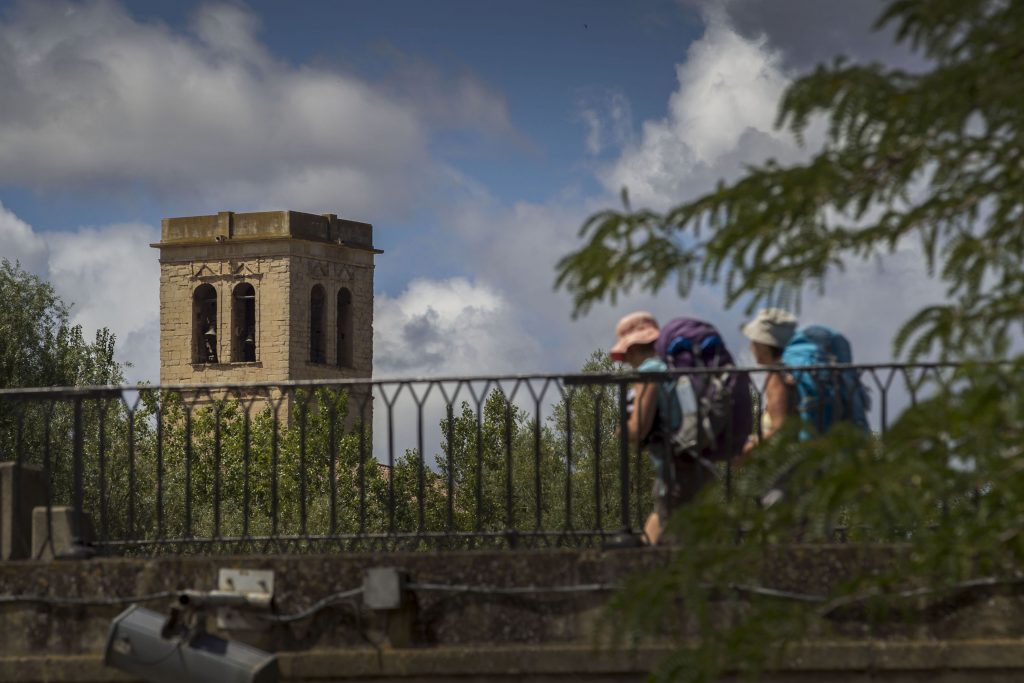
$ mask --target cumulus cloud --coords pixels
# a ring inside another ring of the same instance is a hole
[[[640,140],[607,168],[602,177],[609,191],[627,185],[636,204],[665,209],[711,190],[716,182],[736,178],[746,165],[761,163],[771,158],[787,164],[806,158],[821,141],[820,121],[809,131],[807,148],[800,147],[791,135],[773,129],[779,98],[793,78],[784,52],[776,43],[782,29],[756,30],[748,13],[742,32],[734,24],[744,8],[758,5],[764,14],[786,9],[789,26],[802,26],[797,18],[808,3],[787,0],[768,10],[766,4],[745,0],[704,2],[707,32],[689,47],[686,60],[676,68],[679,85],[670,100],[666,119],[645,122]],[[856,348],[858,360],[880,361],[892,358],[892,338],[901,323],[920,307],[943,299],[943,287],[928,275],[920,250],[908,242],[894,254],[876,261],[855,261],[826,280],[824,295],[807,291],[801,313],[805,322],[831,325],[847,333]],[[735,329],[743,317],[735,311],[715,310],[715,300],[722,301],[717,289],[701,288],[693,294],[703,303],[694,308],[708,310],[709,316],[739,348],[746,345]],[[807,10],[822,24],[824,16],[845,17],[845,11]],[[863,2],[858,4],[859,17],[870,16]]]
[[[81,325],[87,338],[97,329],[107,327],[117,336],[117,360],[132,364],[125,374],[130,381],[157,381],[159,376],[159,266],[156,254],[148,245],[159,240],[159,228],[142,224],[118,224],[39,233],[0,204],[0,251],[6,259],[21,261],[22,267],[50,282],[60,297],[71,306],[71,323]]]
[[[47,256],[47,246],[43,237],[36,233],[29,224],[19,218],[0,203],[0,253],[5,258],[12,261],[18,261],[24,269],[34,273],[38,273],[45,268]]]
[[[589,214],[617,203],[616,195],[620,187],[627,184],[636,205],[670,206],[711,187],[719,178],[739,173],[744,165],[771,156],[791,158],[802,153],[793,142],[772,129],[778,98],[788,81],[776,54],[762,41],[744,39],[733,31],[723,15],[711,17],[706,35],[690,47],[686,61],[676,67],[680,85],[670,100],[667,118],[644,123],[639,136],[633,140],[629,102],[621,92],[589,92],[582,99],[587,144],[593,154],[625,142],[625,147],[599,173],[609,193],[591,197],[566,192],[541,203],[519,202],[506,206],[483,192],[453,208],[442,221],[458,238],[452,242],[470,254],[478,280],[504,293],[517,318],[544,349],[543,355],[531,360],[530,368],[546,371],[576,371],[593,350],[610,346],[615,321],[629,310],[648,309],[665,319],[683,314],[714,320],[734,346],[744,344],[738,330],[743,313],[723,310],[721,291],[701,287],[683,302],[670,286],[655,297],[639,293],[621,298],[615,305],[596,306],[584,319],[571,320],[571,300],[566,292],[552,292],[556,261],[580,245],[576,231]]]
[[[664,119],[644,122],[639,142],[628,147],[618,159],[601,173],[602,182],[613,193],[626,186],[636,203],[662,208],[712,188],[718,179],[736,177],[748,163],[774,157],[784,162],[800,155],[791,137],[774,129],[778,101],[791,79],[782,67],[780,54],[764,38],[748,39],[738,34],[722,11],[708,12],[706,33],[689,47],[686,60],[675,68],[679,86],[669,100],[667,115]]]
[[[723,16],[711,19],[706,35],[690,47],[686,61],[678,65],[679,87],[672,95],[666,119],[645,122],[635,141],[624,132],[632,129],[629,103],[621,93],[588,93],[584,102],[595,115],[586,140],[591,152],[602,152],[613,140],[626,143],[624,149],[600,172],[609,193],[591,197],[567,192],[542,203],[518,202],[507,206],[482,192],[452,209],[443,221],[458,238],[452,242],[470,254],[478,280],[503,293],[524,328],[543,346],[544,354],[531,360],[530,368],[547,371],[576,371],[593,350],[609,347],[616,319],[632,309],[648,309],[665,319],[681,315],[701,316],[718,324],[734,348],[744,343],[738,332],[743,313],[723,310],[721,291],[701,287],[683,302],[670,286],[656,296],[633,293],[613,305],[598,306],[582,319],[571,321],[571,301],[566,292],[553,292],[554,266],[561,257],[579,247],[578,228],[589,214],[617,203],[615,196],[622,185],[628,185],[637,205],[669,206],[711,187],[719,178],[740,172],[745,164],[763,160],[766,156],[791,157],[802,153],[792,141],[772,130],[778,98],[788,82],[776,55],[764,41],[746,40],[733,31]],[[622,130],[615,136],[608,133],[610,121],[618,121]]]
[[[34,188],[139,190],[188,199],[199,209],[288,207],[316,211],[343,206],[347,215],[376,219],[410,208],[439,174],[428,152],[432,104],[417,106],[386,88],[337,70],[291,65],[274,58],[258,39],[259,20],[250,12],[234,5],[204,5],[195,13],[190,33],[177,33],[161,23],[137,21],[116,2],[63,3],[48,0],[21,4],[0,27],[0,85],[6,95],[0,101],[0,182]],[[450,84],[435,82],[431,102],[445,101],[450,109],[509,128],[504,101],[473,78],[461,78]]]
[[[706,12],[720,11],[727,14],[736,31],[746,39],[763,38],[781,52],[784,66],[805,69],[822,62],[829,62],[839,55],[861,62],[877,62],[908,69],[919,68],[925,63],[905,47],[894,43],[894,31],[891,26],[877,31],[873,26],[886,7],[886,0],[845,0],[841,2],[823,2],[819,0],[687,0],[687,4],[694,5]]]
[[[785,163],[808,154],[773,128],[778,99],[792,77],[790,51],[777,45],[779,31],[737,27],[729,12],[708,11],[706,34],[689,47],[663,119],[645,121],[635,134],[628,99],[614,91],[584,93],[579,109],[589,153],[616,155],[597,175],[608,192],[589,197],[566,191],[543,203],[502,203],[453,169],[440,168],[427,154],[429,131],[459,111],[471,112],[481,131],[504,134],[510,125],[500,96],[470,76],[449,77],[414,63],[407,84],[372,85],[346,73],[281,64],[258,41],[258,21],[242,8],[214,5],[199,10],[188,35],[136,20],[113,3],[25,5],[0,27],[0,88],[11,95],[0,98],[0,181],[38,187],[122,184],[216,200],[217,205],[311,207],[344,206],[346,214],[378,221],[398,204],[422,200],[425,183],[458,179],[469,186],[440,216],[471,277],[438,280],[422,269],[401,293],[376,299],[375,372],[379,377],[575,370],[593,349],[609,346],[615,319],[632,308],[651,309],[663,318],[689,314],[715,321],[735,349],[745,343],[738,332],[742,311],[723,311],[721,292],[703,287],[683,302],[669,289],[654,297],[635,295],[571,323],[569,296],[552,292],[555,261],[579,245],[576,229],[590,212],[613,205],[619,188],[628,185],[635,204],[663,208],[691,197],[771,156]],[[0,247],[54,280],[62,294],[80,304],[73,312],[87,326],[111,325],[140,376],[156,379],[156,257],[145,245],[155,239],[155,227],[108,226],[43,236],[0,208]],[[895,325],[939,292],[912,253],[900,254],[879,271],[874,264],[855,265],[847,275],[829,280],[828,298],[807,298],[802,316],[848,330],[860,360],[884,360]],[[415,73],[429,87],[417,89]]]
[[[516,311],[497,289],[463,278],[443,280],[416,279],[397,297],[377,296],[375,304],[374,364],[376,376],[457,375],[521,372],[533,367],[540,350],[535,340],[525,331],[516,317]]]
[[[127,375],[132,379],[157,381],[159,376],[159,266],[157,254],[148,244],[159,241],[159,229],[145,224],[115,224],[99,227],[84,227],[74,231],[45,233],[49,249],[47,278],[68,302],[73,302],[72,321],[82,325],[86,333],[102,327],[109,327],[118,337],[117,347],[120,360],[132,363]]]
[[[923,307],[943,301],[945,297],[945,284],[927,274],[920,248],[916,244],[904,243],[893,253],[877,259],[850,262],[845,272],[830,278],[824,296],[811,291],[802,305],[801,317],[808,322],[820,322],[844,331],[855,344],[855,359],[860,362],[886,362],[893,359],[893,336],[900,326]]]
[[[608,346],[616,318],[632,309],[650,309],[663,319],[684,315],[706,318],[718,326],[732,348],[742,355],[748,343],[738,330],[746,316],[741,307],[725,310],[723,293],[716,287],[698,287],[684,302],[670,286],[655,296],[643,294],[623,298],[615,305],[597,306],[583,319],[569,323],[571,306],[568,295],[550,292],[555,262],[580,244],[575,231],[589,213],[616,204],[615,192],[627,185],[635,205],[665,209],[709,190],[720,180],[736,178],[746,166],[774,158],[785,164],[805,159],[821,141],[820,127],[810,131],[807,148],[801,148],[791,136],[773,129],[780,97],[793,78],[785,56],[765,32],[739,32],[721,6],[706,12],[706,33],[689,47],[684,61],[675,67],[679,85],[671,95],[664,119],[644,121],[637,137],[598,173],[608,193],[592,197],[559,196],[546,203],[517,203],[507,207],[486,198],[459,207],[447,222],[477,262],[481,280],[506,293],[527,329],[545,346],[539,369],[563,371],[576,369],[591,350]],[[856,262],[827,280],[825,296],[806,291],[801,312],[804,321],[830,324],[848,333],[860,361],[883,361],[891,358],[891,339],[899,325],[922,306],[942,300],[943,286],[928,276],[916,245],[905,244],[895,254],[875,262]],[[584,139],[592,153],[604,148],[604,119],[594,116]]]
[[[631,104],[625,93],[617,89],[589,90],[580,95],[578,106],[578,117],[586,128],[585,146],[589,154],[596,156],[609,149],[617,151],[632,141],[633,133],[633,121]]]

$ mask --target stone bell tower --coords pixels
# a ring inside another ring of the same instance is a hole
[[[370,378],[372,369],[374,255],[383,253],[372,246],[372,225],[343,219],[333,214],[319,215],[288,211],[244,213],[223,212],[213,215],[163,219],[160,242],[151,246],[160,249],[160,384],[198,384],[353,378]]]

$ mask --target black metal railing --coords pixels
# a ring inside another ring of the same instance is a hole
[[[355,550],[553,547],[635,542],[652,507],[653,466],[641,446],[626,439],[630,388],[640,375],[580,374],[198,386],[85,387],[0,390],[0,458],[41,474],[43,507],[71,506],[93,551],[105,555],[219,552],[326,552]],[[883,438],[893,415],[955,376],[955,366],[939,364],[881,364],[818,368],[824,383],[853,371],[873,395],[867,417],[873,431]],[[729,369],[752,380],[754,433],[760,429],[765,369]],[[732,465],[723,461],[719,466],[723,495],[731,495]],[[697,370],[671,373],[705,386],[698,378],[717,371]]]

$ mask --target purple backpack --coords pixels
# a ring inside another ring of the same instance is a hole
[[[750,379],[746,374],[724,373],[691,374],[690,379],[695,395],[700,420],[696,448],[698,456],[710,460],[727,460],[739,455],[753,427],[753,411]],[[736,366],[717,330],[709,323],[691,318],[680,317],[672,320],[662,327],[655,345],[656,352],[666,361],[670,368],[731,368]]]

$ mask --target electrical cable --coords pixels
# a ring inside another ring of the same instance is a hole
[[[313,604],[308,608],[302,611],[290,614],[257,615],[262,619],[274,623],[289,623],[302,620],[312,616],[318,612],[334,604],[348,600],[363,593],[364,589],[360,587],[343,591],[329,595]]]
[[[413,591],[430,592],[443,592],[500,595],[546,594],[596,592],[604,592],[618,590],[620,586],[613,584],[584,584],[564,586],[542,587],[531,586],[513,587],[473,586],[462,584],[414,583],[405,584],[406,588]]]
[[[769,588],[761,586],[742,584],[728,584],[729,588],[739,593],[744,593],[808,603],[822,603],[826,601],[826,597],[818,595],[801,593]],[[704,585],[705,588],[713,588],[716,586],[710,585]]]
[[[793,601],[826,605],[820,614],[825,616],[843,607],[858,604],[873,598],[889,598],[904,599],[946,592],[1024,584],[1024,577],[999,578],[994,576],[963,581],[946,587],[908,589],[889,593],[875,593],[845,596],[829,601],[827,596],[795,592],[748,584],[729,584],[723,587],[712,584],[700,584],[704,589],[727,588],[736,592]],[[596,583],[555,586],[529,586],[501,587],[484,585],[450,584],[410,582],[404,585],[405,589],[416,592],[431,592],[494,595],[541,595],[610,592],[622,588],[618,584]],[[54,607],[102,607],[155,601],[177,597],[182,591],[163,591],[144,595],[106,598],[73,598],[32,595],[0,595],[0,605],[15,604],[39,604]],[[291,623],[308,618],[332,605],[350,600],[362,594],[365,589],[361,586],[328,595],[301,611],[287,614],[255,615],[262,619],[274,623]]]
[[[134,603],[141,603],[173,598],[178,595],[181,591],[164,591],[137,596],[129,596],[105,598],[89,598],[57,597],[34,595],[0,595],[0,605],[11,604],[40,604],[52,607],[93,607],[116,606]]]

